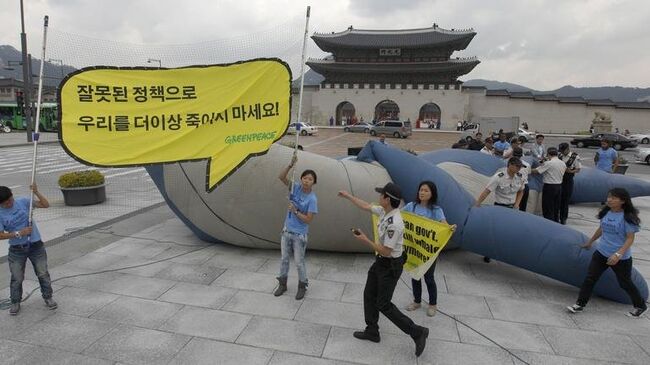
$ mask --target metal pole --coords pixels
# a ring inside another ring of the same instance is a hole
[[[296,136],[294,150],[294,156],[297,156],[298,144],[300,131],[298,127],[300,125],[302,116],[302,104],[304,84],[304,69],[306,58],[306,48],[309,29],[310,11],[310,7],[308,5],[306,15],[306,22],[304,36],[303,40],[302,55],[300,71],[300,89],[299,94],[298,117],[296,127]],[[292,178],[290,186],[290,195],[293,188],[293,184],[295,180],[295,174],[296,172],[295,167],[292,173]]]
[[[41,102],[43,81],[43,77],[46,49],[47,31],[49,18],[46,14],[44,18],[44,29],[43,36],[42,51],[39,74],[39,81],[36,112],[36,120],[35,131],[33,141],[33,153],[32,164],[31,185],[35,184],[36,162],[38,146],[40,119]],[[32,190],[30,194],[29,217],[29,226],[32,222],[34,194]]]
[[[32,118],[31,107],[31,73],[28,62],[27,49],[27,43],[24,22],[23,0],[20,1],[21,19],[21,41],[22,55],[23,77],[23,84],[24,112],[23,117],[26,125],[27,139],[28,142],[32,142],[32,125],[31,116]]]

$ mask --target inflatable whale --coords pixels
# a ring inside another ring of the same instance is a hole
[[[306,152],[298,152],[297,175],[306,168],[316,170],[319,181],[313,188],[318,197],[319,212],[310,226],[309,249],[344,252],[368,252],[350,235],[349,228],[358,227],[367,232],[371,232],[371,221],[368,215],[336,196],[338,191],[346,190],[367,201],[376,201],[377,195],[373,188],[392,181],[401,186],[406,202],[415,199],[418,183],[423,180],[432,180],[438,187],[439,205],[444,209],[448,222],[458,226],[448,247],[458,247],[577,286],[582,283],[593,250],[583,250],[578,246],[588,239],[583,233],[532,214],[489,205],[489,198],[481,208],[472,206],[476,197],[484,187],[493,171],[503,166],[503,161],[489,156],[489,163],[474,162],[458,157],[470,152],[455,153],[445,160],[442,154],[428,154],[420,157],[370,140],[356,159],[337,160]],[[259,248],[279,248],[280,231],[286,214],[287,190],[277,177],[282,168],[289,163],[293,150],[276,144],[264,155],[251,159],[211,193],[204,191],[205,161],[187,162],[166,165],[148,166],[147,170],[170,207],[185,224],[203,240]],[[619,287],[613,272],[607,271],[595,287],[595,294],[620,302],[629,303],[629,296]],[[640,274],[634,270],[632,278],[644,297],[648,298],[648,287]]]

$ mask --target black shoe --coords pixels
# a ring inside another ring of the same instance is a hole
[[[647,307],[643,309],[641,308],[634,308],[634,310],[627,313],[626,315],[633,318],[639,318],[643,316],[648,310],[648,307]]]
[[[490,263],[491,261],[491,259],[489,257],[485,256],[484,255],[483,260],[485,263]]]
[[[380,336],[378,335],[373,335],[368,333],[364,331],[357,331],[353,333],[353,336],[358,339],[371,341],[372,342],[379,343],[380,341]],[[427,329],[427,333],[428,335],[428,331]]]
[[[422,331],[418,337],[414,338],[415,344],[415,353],[416,357],[418,357],[422,354],[424,350],[426,345],[426,341],[428,337],[429,331],[429,329],[425,327],[421,327]]]

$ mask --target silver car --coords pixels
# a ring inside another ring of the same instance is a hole
[[[412,135],[411,121],[385,120],[379,122],[373,126],[370,130],[370,134],[373,136],[384,134],[387,136],[392,136],[396,138],[406,138]]]
[[[344,131],[347,132],[354,132],[369,133],[372,127],[372,124],[365,122],[359,122],[354,124],[344,127]]]

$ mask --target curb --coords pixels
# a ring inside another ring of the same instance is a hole
[[[22,142],[24,143],[19,143],[3,145],[0,145],[0,148],[21,147],[22,146],[31,146],[34,144],[31,142]],[[56,140],[54,141],[46,141],[38,142],[39,145],[48,144],[60,144],[60,140]]]

